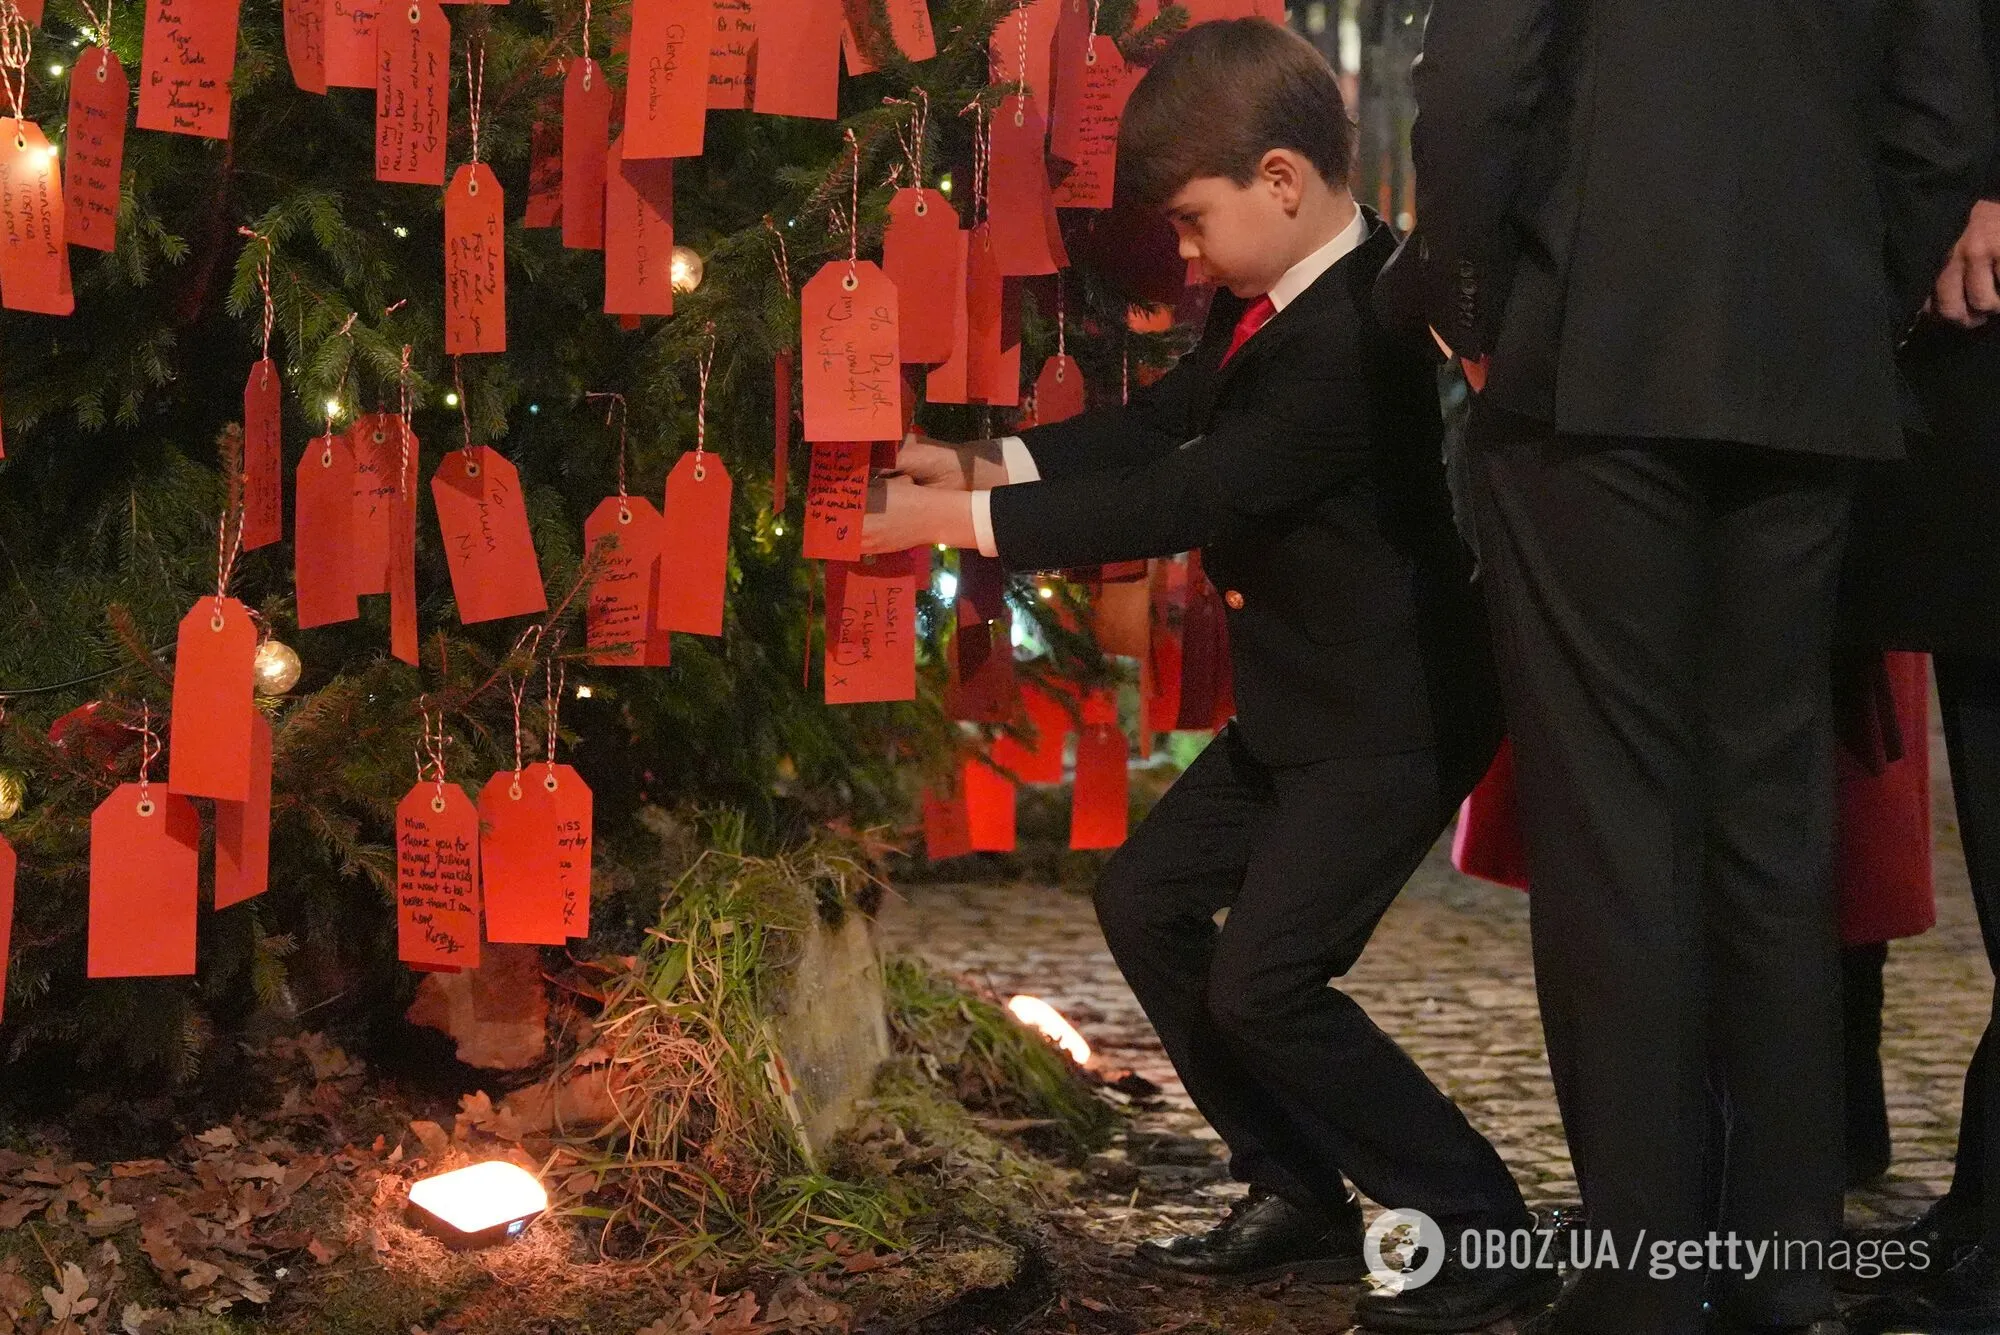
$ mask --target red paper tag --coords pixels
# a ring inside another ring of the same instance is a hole
[[[8,964],[11,941],[11,931],[15,905],[15,889],[17,870],[17,858],[14,850],[4,836],[0,836],[0,1019],[4,1021]]]
[[[750,72],[751,106],[759,113],[830,119],[838,117],[838,90],[842,21],[841,0],[799,0],[788,6],[760,0],[766,21],[760,22]]]
[[[202,597],[179,624],[175,670],[168,788],[174,793],[243,801],[250,791],[250,716],[255,712],[253,686],[257,636],[246,607],[235,598]]]
[[[591,876],[593,861],[593,794],[571,765],[541,763],[527,767],[526,781],[545,791],[553,818],[557,856],[557,878],[561,897],[563,930],[568,938],[589,936]]]
[[[562,140],[563,128],[560,122],[560,107],[551,110],[551,119],[537,119],[531,126],[527,200],[522,225],[531,228],[544,228],[560,226],[563,200]]]
[[[416,499],[414,477],[416,443],[411,436],[409,469],[392,501],[392,535],[389,576],[391,607],[391,653],[397,659],[413,666],[418,665],[419,657],[415,570]]]
[[[1228,691],[1226,680],[1228,649],[1226,617],[1220,597],[1200,568],[1198,555],[1189,556],[1186,597],[1182,618],[1181,645],[1180,704],[1176,726],[1187,731],[1209,729]]]
[[[1152,596],[1149,664],[1152,692],[1144,702],[1145,714],[1144,726],[1147,732],[1175,731],[1179,718],[1182,664],[1181,643],[1181,617],[1185,599],[1185,565],[1177,559],[1157,560],[1150,585]]]
[[[964,721],[1003,723],[1017,715],[1019,703],[1011,639],[1011,614],[1003,607],[991,615],[984,614],[969,599],[960,598],[957,609],[958,618],[952,644],[953,670],[947,693],[946,712],[949,717]],[[961,553],[962,561],[974,553]]]
[[[827,704],[911,700],[916,693],[916,641],[915,606],[919,557],[927,554],[905,552],[879,556],[854,564],[831,562],[826,566],[825,695]]]
[[[1074,358],[1062,355],[1049,357],[1037,379],[1035,390],[1035,411],[1038,424],[1049,424],[1062,421],[1081,413],[1087,404],[1082,370]]]
[[[1004,98],[992,121],[988,222],[998,271],[1004,276],[1027,276],[1054,273],[1059,268],[1052,253],[1045,214],[1049,207],[1049,191],[1044,149],[1047,127],[1036,100],[1015,96]]]
[[[155,783],[141,801],[141,784],[127,783],[116,788],[94,811],[91,823],[87,974],[88,978],[187,975],[195,973],[200,823],[193,803]]]
[[[862,559],[862,522],[866,507],[872,448],[869,442],[818,442],[812,446],[801,553],[807,558],[851,562]]]
[[[899,366],[898,295],[895,286],[875,263],[835,261],[824,266],[804,288],[803,305],[805,439],[809,441],[870,441],[902,438]]]
[[[0,303],[9,309],[67,316],[74,309],[70,285],[62,184],[55,156],[37,123],[0,117],[0,233]]]
[[[1098,36],[1092,46],[1093,59],[1084,67],[1076,114],[1076,126],[1069,158],[1074,165],[1053,192],[1054,204],[1064,207],[1110,208],[1113,203],[1118,129],[1123,112],[1141,73],[1127,67],[1113,38]]]
[[[226,139],[229,135],[231,83],[235,62],[239,0],[148,0],[137,121],[139,128]]]
[[[711,109],[748,110],[753,104],[753,77],[759,52],[758,6],[754,0],[714,0],[706,105]]]
[[[1070,848],[1075,849],[1114,848],[1125,842],[1129,809],[1128,744],[1124,733],[1114,724],[1095,724],[1084,729],[1079,738],[1073,791]]]
[[[933,58],[937,51],[927,0],[887,0],[886,7],[890,23],[889,41],[908,61],[919,62]],[[876,28],[873,0],[845,0],[843,38],[851,74],[873,73],[880,67],[875,53],[881,44]]]
[[[654,625],[661,631],[680,631],[713,636],[721,634],[727,576],[731,479],[719,456],[686,452],[666,478],[660,572]]]
[[[327,90],[327,21],[332,0],[283,0],[283,30],[287,59],[296,87],[308,93],[325,94]]]
[[[16,0],[16,6],[25,21],[32,26],[38,27],[41,23],[44,15],[45,0]]]
[[[793,353],[787,348],[778,350],[774,363],[774,426],[775,430],[772,505],[773,513],[782,514],[786,504],[789,476],[789,450],[792,434],[792,405],[795,368]]]
[[[712,0],[634,0],[631,12],[631,44],[628,61],[625,119],[626,155],[632,159],[700,156],[703,144],[713,21]]]
[[[945,196],[936,191],[907,188],[896,191],[889,204],[882,267],[898,294],[900,361],[907,363],[942,363],[950,358],[953,348],[954,304],[945,296],[959,285],[959,230],[957,216]]]
[[[399,959],[409,964],[464,969],[477,968],[480,956],[480,902],[479,815],[458,784],[426,782],[413,787],[397,808],[397,876]]]
[[[447,298],[446,351],[449,355],[506,351],[504,236],[504,194],[487,164],[462,165],[454,174],[445,201],[446,292]]]
[[[278,369],[268,358],[252,365],[244,388],[244,478],[242,542],[245,549],[251,551],[282,539],[282,388]]]
[[[585,551],[598,554],[598,562],[586,603],[586,642],[593,652],[590,661],[599,666],[645,666],[663,524],[660,513],[643,497],[607,498],[596,507],[584,525]]]
[[[261,894],[268,888],[272,767],[272,736],[270,723],[261,712],[252,706],[249,748],[250,788],[246,800],[216,802],[216,861],[214,907],[219,910]]]
[[[378,51],[376,93],[376,178],[384,181],[442,186],[445,180],[447,103],[450,78],[451,32],[449,22],[435,0],[390,0],[377,17]]]
[[[1027,90],[1039,105],[1047,107],[1053,42],[1060,17],[1060,0],[1033,0],[1012,10],[994,27],[989,44],[989,66],[992,84],[1020,85],[1025,75]],[[1028,32],[1024,43],[1022,36],[1023,24]]]
[[[583,59],[570,62],[563,89],[561,217],[564,247],[596,250],[604,247],[606,196],[606,154],[609,147],[613,95],[604,68],[593,60]]]
[[[671,253],[673,248],[673,162],[671,158],[625,159],[623,137],[612,143],[605,158],[605,312],[632,315],[672,315]]]
[[[1144,582],[1132,580],[1105,580],[1093,584],[1090,595],[1088,625],[1101,653],[1143,659],[1149,656],[1150,644],[1149,590]]]
[[[962,782],[970,846],[974,852],[1010,852],[1016,848],[1016,784],[979,757],[967,755],[962,764]]]
[[[1059,12],[1053,36],[1047,103],[1049,130],[1048,152],[1052,163],[1070,164],[1076,160],[1081,100],[1092,37],[1094,0],[1058,0]]]
[[[329,86],[372,88],[376,87],[377,23],[381,0],[322,0],[328,6],[324,50],[324,78]]]
[[[967,368],[967,391],[971,400],[997,406],[1014,406],[1019,402],[1020,352],[1018,288],[1001,278],[985,223],[972,232],[968,243],[967,282],[968,359]]]
[[[556,843],[555,814],[549,791],[523,774],[503,770],[488,780],[479,797],[481,871],[487,941],[499,943],[562,944],[566,939]]]
[[[297,466],[295,481],[294,553],[298,624],[303,629],[352,620],[358,616],[356,573],[354,567],[354,461],[349,441],[339,435],[314,437]]]
[[[966,272],[971,234],[960,229],[955,240],[954,252],[956,279],[939,299],[950,301],[952,307],[953,345],[948,359],[930,370],[925,382],[925,401],[936,404],[965,404],[971,402],[968,377],[970,368],[968,291],[969,280]]]
[[[431,488],[461,621],[468,624],[546,611],[546,595],[515,465],[488,446],[449,451],[431,480]]]
[[[1020,689],[1026,724],[1024,731],[1033,734],[1026,742],[1004,735],[994,741],[993,755],[995,762],[1013,773],[1021,783],[1060,783],[1063,777],[1065,739],[1074,726],[1070,715],[1060,700],[1030,683]]]
[[[67,241],[106,252],[115,246],[125,132],[130,93],[127,75],[115,56],[103,47],[90,46],[80,55],[70,73],[69,106],[64,148],[64,216]]]
[[[955,787],[950,793],[941,794],[927,788],[922,795],[921,802],[926,859],[935,862],[966,855],[973,851],[969,825],[969,815],[962,791]]]
[[[353,539],[355,588],[358,595],[389,593],[391,553],[396,518],[394,511],[403,456],[397,415],[376,413],[357,418],[347,435],[354,460],[353,497],[355,508]]]

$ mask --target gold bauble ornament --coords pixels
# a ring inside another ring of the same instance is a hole
[[[288,646],[275,640],[266,640],[257,648],[254,664],[254,681],[256,693],[263,696],[273,697],[285,694],[297,684],[302,670],[301,660],[296,652]]]
[[[26,781],[20,774],[12,771],[0,771],[0,821],[13,819],[20,812],[26,796]]]
[[[704,263],[700,255],[693,249],[684,245],[676,245],[672,248],[670,263],[670,283],[673,290],[682,293],[691,292],[700,286],[704,276]]]

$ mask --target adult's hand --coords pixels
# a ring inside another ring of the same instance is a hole
[[[960,445],[941,442],[911,433],[898,449],[896,469],[919,485],[964,491],[1006,485],[1008,480],[998,441],[983,441]]]
[[[1933,306],[1941,317],[1963,328],[1977,328],[2000,311],[2000,201],[1983,200],[1975,204],[1966,227],[1938,279],[1933,296]]]
[[[920,486],[909,477],[890,475],[870,482],[861,544],[864,554],[896,552],[938,543],[960,547],[977,546],[971,514],[971,497],[968,492],[936,486]]]

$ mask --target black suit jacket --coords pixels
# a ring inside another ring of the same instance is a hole
[[[1381,330],[1367,302],[1373,280],[1395,245],[1394,233],[1371,214],[1369,237],[1264,326],[1225,367],[1219,364],[1245,303],[1218,293],[1200,345],[1131,402],[1023,433],[1043,480],[994,489],[991,514],[998,555],[1015,570],[1065,568],[1203,549],[1205,571],[1224,592],[1240,731],[1258,760],[1277,765],[1441,747],[1448,780],[1460,769],[1483,770],[1500,726],[1486,631],[1466,552],[1453,529],[1440,456],[1442,430],[1434,376],[1421,345]]]
[[[1412,141],[1433,322],[1460,355],[1493,354],[1486,394],[1496,405],[1580,434],[1720,440],[1851,456],[1894,457],[1902,450],[1894,352],[1962,221],[1990,130],[1976,0],[1435,0],[1415,78],[1419,112]]]

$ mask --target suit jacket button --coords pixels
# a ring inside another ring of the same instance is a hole
[[[1224,601],[1231,610],[1241,610],[1244,606],[1244,595],[1239,591],[1231,589],[1225,592]]]

